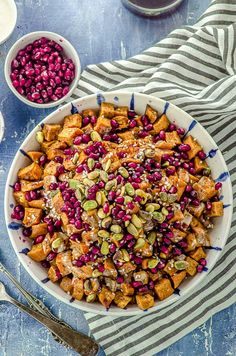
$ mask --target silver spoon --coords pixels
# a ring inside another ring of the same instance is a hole
[[[2,282],[0,282],[0,301],[4,301],[9,302],[17,307],[38,321],[45,326],[54,334],[64,343],[65,343],[76,351],[82,356],[93,356],[97,355],[99,348],[98,344],[93,340],[89,337],[66,327],[53,320],[46,316],[26,306],[13,298],[9,295],[8,295]]]

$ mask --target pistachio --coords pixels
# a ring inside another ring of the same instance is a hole
[[[122,176],[122,177],[127,178],[129,177],[129,173],[127,169],[123,167],[120,167],[118,171]]]
[[[153,218],[159,222],[160,223],[161,223],[165,220],[165,216],[161,213],[156,211],[154,211],[153,216]]]
[[[94,185],[96,183],[94,181],[89,179],[90,178],[84,178],[83,181],[84,185],[89,186],[90,187]]]
[[[100,191],[99,190],[96,194],[96,200],[98,204],[98,205],[102,205],[102,196]]]
[[[99,177],[100,175],[100,171],[99,170],[95,170],[89,173],[87,174],[89,175],[87,175],[89,179],[93,180]]]
[[[95,269],[92,273],[92,277],[95,278],[96,278],[103,275],[104,274],[97,269]]]
[[[108,191],[112,190],[111,189],[116,187],[117,183],[115,179],[112,180],[107,182],[105,186],[105,190]]]
[[[86,298],[86,302],[90,303],[95,301],[96,297],[96,293],[93,293],[89,294]]]
[[[186,261],[175,261],[174,266],[177,270],[185,270],[188,266],[188,262]]]
[[[137,250],[138,249],[142,249],[142,248],[145,244],[145,240],[142,238],[138,238],[138,239],[135,245],[134,244],[134,249]]]
[[[129,227],[127,226],[131,223],[129,221],[125,221],[124,223],[125,227]]]
[[[130,261],[130,257],[128,252],[126,251],[128,250],[122,249],[121,248],[121,252],[123,256],[123,260],[126,262],[129,262]]]
[[[140,219],[136,214],[132,214],[131,222],[132,222],[135,227],[139,229],[142,228],[142,224],[143,225],[141,220]]]
[[[147,201],[148,197],[146,192],[140,189],[138,189],[134,192],[139,196],[142,197],[141,204],[145,204]]]
[[[97,213],[99,218],[102,219],[106,218],[107,217],[107,213],[106,215],[101,207],[98,211],[98,213]]]
[[[101,226],[104,228],[108,228],[110,225],[112,221],[112,218],[111,217],[107,217],[103,219],[101,223]]]
[[[150,148],[149,148],[145,150],[144,153],[146,157],[151,158],[155,156],[155,150]]]
[[[112,162],[111,159],[108,159],[107,162],[103,163],[102,166],[105,172],[106,171],[107,172],[108,171],[110,167]]]
[[[125,195],[125,188],[126,187],[122,186],[120,192],[121,193],[118,195],[123,196]]]
[[[134,225],[133,223],[129,223],[128,227],[127,225],[127,230],[128,232],[136,237],[138,237],[139,233],[137,229]]]
[[[162,214],[166,216],[170,213],[168,211],[164,206],[161,210]]]
[[[142,219],[143,223],[147,223],[146,222],[151,220],[152,218],[152,217],[151,213],[146,211],[140,210],[139,213],[139,215]]]
[[[164,168],[169,166],[169,162],[167,160],[166,162],[162,164],[163,169]]]
[[[208,176],[211,174],[211,169],[208,167],[203,170],[203,175]]]
[[[124,196],[124,203],[127,204],[128,202],[132,202],[133,200],[133,198],[129,196],[125,195],[127,196]],[[125,187],[124,186],[124,188],[125,188]]]
[[[60,237],[59,237],[53,241],[52,244],[52,250],[55,251],[59,252],[59,248],[61,253],[64,249],[64,239]]]
[[[101,141],[102,140],[100,134],[96,131],[92,131],[90,134],[91,139],[93,142],[97,141]]]
[[[98,232],[98,236],[105,239],[109,238],[110,236],[109,232],[105,230],[99,230]]]
[[[81,191],[79,190],[81,189],[76,189],[75,194],[75,198],[76,196],[77,200],[81,201],[83,196],[82,195]]]
[[[128,195],[130,196],[134,196],[135,192],[135,191],[131,183],[126,183],[125,185],[125,189]]]
[[[108,176],[107,172],[106,172],[102,170],[100,172],[100,177],[102,181],[107,182],[108,182]]]
[[[145,210],[148,212],[154,212],[156,210],[160,209],[160,205],[156,203],[150,203],[145,206]]]
[[[83,209],[86,211],[92,210],[97,208],[97,202],[94,200],[90,200],[86,201],[83,205]]]
[[[101,247],[101,252],[103,255],[107,255],[109,252],[109,245],[107,241],[103,241]]]
[[[121,226],[119,225],[111,225],[110,230],[115,233],[117,234],[121,232],[122,230]]]
[[[101,195],[101,205],[105,205],[104,204],[107,200],[107,198],[104,192],[105,191],[100,191]]]
[[[168,203],[172,203],[176,201],[177,199],[177,194],[168,194]]]
[[[49,194],[51,198],[52,198],[57,195],[57,192],[58,194],[59,190],[52,190]]]
[[[80,185],[80,182],[78,180],[74,179],[70,179],[68,180],[69,186],[69,188],[76,189],[78,189]]]
[[[92,170],[95,164],[95,163],[94,159],[90,158],[88,158],[87,163],[89,169]]]
[[[76,164],[79,158],[79,154],[80,153],[76,152],[72,159],[72,163],[75,164]]]
[[[152,246],[156,240],[156,236],[157,236],[155,231],[151,231],[148,235],[148,241]]]
[[[166,192],[161,192],[160,191],[159,196],[161,200],[161,201],[166,202],[167,202],[168,198],[168,196]]]
[[[36,139],[39,144],[43,143],[44,139],[44,135],[42,131],[38,131],[36,134]]]
[[[158,259],[149,259],[148,262],[148,268],[150,268],[151,269],[156,267],[159,261]]]
[[[112,239],[116,240],[117,241],[123,240],[122,239],[124,235],[121,233],[115,233],[112,235]]]

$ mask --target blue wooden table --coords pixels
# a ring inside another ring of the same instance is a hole
[[[17,27],[9,40],[4,44],[0,46],[0,108],[5,118],[6,127],[3,141],[0,146],[0,259],[10,271],[22,284],[28,290],[43,300],[54,313],[80,331],[88,333],[88,327],[82,313],[59,302],[41,289],[20,265],[8,239],[4,221],[3,204],[4,186],[10,164],[19,145],[34,126],[52,110],[34,109],[25,105],[15,98],[8,88],[5,82],[3,72],[4,61],[8,50],[17,39],[26,33],[39,30],[47,30],[59,33],[67,38],[73,43],[79,54],[83,68],[88,64],[114,59],[125,58],[138,53],[145,48],[163,38],[173,29],[186,24],[192,25],[207,7],[211,0],[185,0],[181,6],[172,14],[158,19],[145,19],[132,14],[121,5],[120,0],[28,0],[17,0],[18,14]],[[0,309],[0,356],[55,356],[71,356],[76,354],[66,350],[55,342],[45,328],[8,304],[1,304]],[[236,307],[234,306],[216,315],[203,325],[159,354],[159,356],[178,356],[182,355],[201,356],[232,356],[236,355]],[[14,297],[21,298],[9,282],[1,274],[0,279],[6,283],[8,290]]]

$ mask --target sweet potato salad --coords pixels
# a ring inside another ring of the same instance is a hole
[[[211,171],[206,161],[206,155],[201,146],[194,137],[185,134],[185,130],[170,122],[165,114],[161,115],[148,104],[145,113],[138,114],[127,107],[117,107],[110,103],[103,102],[99,110],[89,109],[65,117],[61,124],[44,124],[42,130],[37,132],[36,138],[40,146],[38,150],[26,152],[32,162],[18,171],[18,179],[14,186],[14,196],[17,205],[13,209],[12,218],[22,221],[23,235],[33,241],[28,256],[46,268],[49,279],[54,283],[58,283],[63,290],[77,300],[84,300],[89,303],[99,301],[106,309],[115,304],[120,308],[126,308],[133,304],[144,310],[152,307],[156,300],[163,300],[173,294],[184,280],[202,272],[206,267],[206,248],[210,247],[209,229],[213,227],[212,218],[223,216],[223,204],[219,199],[221,183],[215,183],[211,176]]]

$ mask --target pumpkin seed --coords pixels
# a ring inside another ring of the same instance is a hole
[[[101,226],[104,228],[108,228],[110,225],[112,221],[112,218],[111,217],[107,217],[103,219],[101,223]]]
[[[86,201],[83,205],[83,209],[86,211],[92,210],[97,208],[97,202],[94,200],[90,200]]]
[[[79,158],[79,154],[80,153],[76,152],[72,159],[72,163],[75,164],[76,164]]]
[[[138,237],[139,233],[136,227],[131,223],[129,223],[129,225],[127,227],[127,231],[132,235],[136,237]]]
[[[157,236],[155,231],[151,231],[148,235],[148,240],[151,245],[153,245],[156,240],[156,236]]]
[[[36,139],[39,144],[43,143],[44,139],[44,135],[42,131],[38,131],[36,134]]]
[[[109,245],[107,241],[103,241],[101,247],[101,252],[103,255],[107,255],[109,252]]]
[[[80,185],[80,182],[77,180],[73,179],[69,179],[68,181],[69,185],[69,188],[76,189],[78,189]]]
[[[90,178],[84,178],[83,181],[84,185],[89,186],[90,187],[94,185],[96,183],[94,181],[89,179]]]
[[[108,182],[108,176],[107,172],[106,172],[102,170],[100,172],[100,177],[102,181],[107,182]]]
[[[107,172],[108,171],[110,167],[112,162],[111,163],[111,159],[108,159],[108,161],[102,164],[102,166],[105,172],[106,171]]]
[[[168,198],[168,196],[166,192],[160,192],[159,195],[160,199],[164,202],[167,202]]]
[[[120,233],[116,233],[112,235],[112,239],[116,240],[117,241],[123,240],[122,239],[124,235],[125,234]]]
[[[177,270],[185,270],[188,266],[188,262],[186,261],[175,261],[174,266]]]
[[[176,201],[177,199],[177,194],[168,194],[168,203],[172,203]]]
[[[130,261],[130,257],[128,252],[126,251],[128,250],[122,249],[121,248],[121,252],[123,256],[123,260],[126,262],[129,262]]]
[[[135,227],[139,229],[142,228],[142,224],[143,225],[141,220],[140,219],[136,214],[132,214],[131,222],[133,223]]]
[[[97,234],[98,234],[99,237],[106,239],[110,237],[110,235],[108,231],[104,230],[99,230]]]
[[[91,139],[93,142],[97,141],[101,141],[102,140],[100,134],[96,131],[92,131],[90,134]]]
[[[86,297],[86,302],[90,303],[95,301],[96,298],[96,294],[94,293],[90,294]]]
[[[104,274],[97,269],[95,269],[92,273],[92,277],[95,278],[96,278],[103,275]]]
[[[88,158],[87,163],[89,169],[92,170],[95,164],[95,163],[94,159],[90,158]]]
[[[161,213],[156,211],[154,211],[153,216],[153,218],[159,222],[160,223],[161,223],[165,220],[165,216]]]
[[[162,214],[166,216],[170,213],[168,211],[164,206],[161,210]]]
[[[89,173],[87,174],[89,175],[87,175],[89,179],[93,180],[99,177],[100,175],[100,171],[99,170],[95,170]]]
[[[116,184],[117,183],[115,179],[112,180],[107,182],[105,186],[105,190],[108,191],[109,191],[113,188],[115,188]]]
[[[130,184],[132,183],[126,183],[125,185],[125,189],[128,195],[130,196],[134,196],[135,192],[135,191],[132,185]]]
[[[159,261],[157,260],[159,259],[151,259],[149,260],[148,261],[148,268],[150,268],[151,269],[156,267]]]
[[[119,225],[111,225],[110,230],[115,233],[117,234],[121,232],[122,230],[121,226]]]
[[[105,214],[102,208],[100,208],[97,213],[98,217],[101,219],[103,219],[107,217],[107,214]]]
[[[155,156],[155,150],[150,148],[148,150],[147,148],[144,152],[145,156],[149,158],[151,158]]]
[[[142,238],[138,238],[138,239],[135,245],[134,244],[134,249],[141,249],[145,244],[145,240]]]
[[[129,177],[129,173],[127,169],[123,167],[120,167],[118,171],[122,176],[122,177],[127,178]]]

